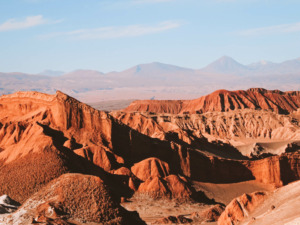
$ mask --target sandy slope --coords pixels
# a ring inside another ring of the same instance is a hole
[[[217,202],[223,203],[227,205],[232,199],[243,194],[244,193],[249,193],[257,191],[270,191],[274,190],[274,186],[269,184],[263,184],[256,181],[246,181],[244,182],[235,183],[223,184],[208,183],[200,182],[193,182],[194,186],[197,191],[203,191],[209,198],[213,199]]]
[[[240,225],[271,225],[269,224],[276,225],[296,225],[300,224],[300,181],[297,181],[274,191],[274,193],[270,194],[268,198],[264,202],[261,206],[260,206],[245,220]],[[274,205],[273,210],[270,208]]]
[[[134,197],[128,202],[122,204],[122,206],[131,211],[133,210],[138,212],[142,219],[148,224],[154,224],[155,221],[163,217],[170,216],[170,215],[174,216],[183,215],[191,219],[194,212],[202,212],[206,210],[216,203],[212,202],[208,204],[202,203],[183,203],[179,204],[174,201],[162,200],[156,200],[156,201],[149,199]],[[193,182],[193,187],[198,191],[202,191],[210,199],[214,199],[216,202],[227,205],[231,200],[243,194],[244,193],[248,193],[256,191],[271,191],[275,188],[271,185],[267,185],[254,181],[248,181],[244,182],[225,184],[219,184],[199,182]],[[204,222],[200,224],[214,225],[218,223],[215,222]],[[196,220],[190,224],[199,224]]]

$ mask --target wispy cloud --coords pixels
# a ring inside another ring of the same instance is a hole
[[[53,23],[58,23],[62,20],[52,21],[45,19],[42,15],[38,15],[36,16],[29,16],[22,20],[18,20],[14,18],[12,19],[10,19],[0,25],[0,32],[24,29],[37,26],[44,24]]]
[[[277,25],[273,26],[263,27],[245,30],[238,32],[239,35],[246,36],[266,35],[275,34],[291,33],[300,31],[300,22],[296,22],[298,23],[285,24]]]
[[[43,38],[66,37],[74,38],[79,40],[96,39],[112,39],[116,38],[135,37],[140,36],[157,33],[176,28],[181,27],[182,23],[174,21],[165,21],[152,26],[146,25],[139,25],[119,26],[115,26],[103,27],[91,29],[82,29],[65,32],[61,32],[53,33],[41,36]]]

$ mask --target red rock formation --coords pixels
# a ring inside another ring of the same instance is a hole
[[[140,194],[148,196],[154,198],[163,198],[176,199],[181,201],[190,200],[191,200],[193,192],[193,189],[190,188],[187,183],[180,178],[176,175],[170,175],[164,178],[157,177],[149,177],[145,182],[140,184],[138,191],[138,194]]]
[[[152,136],[160,137],[164,140],[171,141],[171,148],[177,151],[177,160],[169,160],[175,156],[170,156],[165,160],[169,163],[170,167],[180,167],[180,173],[199,181],[222,183],[236,182],[255,179],[259,182],[273,184],[278,187],[300,178],[299,173],[299,166],[298,153],[269,157],[265,159],[251,161],[243,160],[230,160],[219,157],[209,157],[202,152],[206,152],[226,158],[234,158],[238,156],[236,152],[232,151],[228,146],[215,142],[209,143],[198,131],[217,137],[230,139],[263,138],[267,140],[280,138],[287,139],[297,138],[300,134],[300,128],[297,122],[293,122],[291,117],[283,115],[279,115],[273,112],[262,111],[257,111],[248,109],[221,113],[216,112],[199,115],[151,115],[136,113],[112,113],[114,117],[140,132],[144,132]],[[183,134],[183,131],[188,131],[185,135],[177,139],[169,137],[179,133]],[[201,151],[194,151],[193,148]]]
[[[80,223],[92,222],[110,224],[144,224],[139,218],[138,216],[125,210],[125,209],[121,207],[111,194],[111,192],[101,179],[99,177],[79,174],[65,174],[51,182],[31,197],[24,203],[16,214],[9,218],[7,222],[13,224],[29,224],[32,222],[36,223],[55,222],[61,222],[76,221]]]
[[[300,152],[298,151],[293,153],[286,153],[279,156],[274,156],[263,159],[251,161],[245,161],[244,164],[251,172],[257,181],[268,184],[273,184],[277,187],[284,185],[296,180],[300,179]]]
[[[138,178],[143,181],[145,181],[150,178],[153,177],[159,177],[163,178],[169,175],[170,174],[170,170],[169,165],[165,162],[164,162],[157,158],[149,158],[135,164],[131,168],[132,173]]]
[[[109,122],[108,116],[104,113],[96,111],[92,113],[93,109],[59,92],[54,96],[33,92],[22,92],[11,95],[0,97],[0,170],[1,194],[8,194],[18,201],[22,202],[48,182],[66,172],[77,172],[103,175],[103,172],[72,152],[68,147],[75,148],[80,148],[82,144],[78,144],[78,140],[83,143],[88,140],[94,141],[98,140],[98,145],[101,146],[106,127],[103,121]],[[83,117],[90,117],[94,116],[95,127],[103,125],[97,129],[102,131],[94,133],[87,130],[77,129],[79,124],[86,126],[93,126],[87,118],[84,122],[78,123],[78,121],[83,121]],[[86,158],[93,159],[93,152],[97,151],[94,144],[91,143],[89,149],[82,150],[82,153],[88,153]],[[72,114],[73,124],[71,118],[67,118],[68,112]],[[75,117],[79,112],[81,112],[81,116]],[[64,145],[67,140],[73,140],[68,143]],[[102,118],[106,116],[107,120]],[[77,127],[76,129],[71,126]]]
[[[33,92],[21,92],[14,94],[0,97],[0,184],[0,194],[7,194],[18,201],[23,202],[31,195],[53,179],[67,172],[76,172],[97,175],[103,179],[107,176],[113,180],[123,176],[113,176],[104,172],[115,170],[121,167],[132,167],[132,172],[144,182],[144,190],[161,187],[162,193],[177,196],[186,192],[179,178],[165,179],[171,173],[184,175],[198,181],[217,182],[236,182],[254,179],[267,183],[284,184],[299,179],[299,154],[292,153],[279,157],[253,161],[231,160],[218,157],[208,156],[214,151],[224,152],[225,157],[230,149],[215,142],[209,143],[205,138],[201,140],[201,134],[192,133],[184,128],[188,123],[180,127],[176,125],[176,132],[172,132],[173,127],[171,123],[158,126],[146,118],[149,128],[149,135],[154,128],[158,132],[162,132],[164,136],[161,140],[147,136],[147,129],[141,133],[137,130],[132,129],[105,112],[98,111],[60,92],[55,95],[49,95]],[[124,174],[126,179],[122,179],[118,184],[126,183],[132,190],[138,189],[138,183],[130,176]],[[155,157],[160,160],[147,160],[135,168],[134,164],[150,157]],[[155,179],[147,180],[152,175]],[[173,185],[177,188],[172,190]],[[180,190],[177,194],[175,190]]]
[[[172,148],[176,148],[181,152],[182,146],[199,149],[203,151],[208,152],[214,155],[221,156],[226,158],[241,159],[245,157],[232,146],[214,138],[210,140],[202,135],[202,131],[205,135],[209,132],[206,132],[208,125],[215,126],[215,124],[209,123],[210,119],[205,118],[204,115],[167,115],[156,115],[137,113],[112,112],[111,115],[121,122],[143,134],[151,137],[166,141],[171,142]],[[230,126],[229,122],[226,127],[224,123],[219,125],[230,137],[231,132],[226,129]],[[215,134],[214,129],[212,129],[211,134]],[[300,128],[299,130],[299,138],[300,136]],[[224,136],[220,136],[220,138],[224,138]]]
[[[262,183],[273,184],[278,187],[282,186],[283,185],[281,177],[280,168],[280,162],[281,164],[279,157],[275,156],[276,157],[270,157],[263,159],[250,162],[249,163],[248,167],[251,171],[256,180],[257,180]]]
[[[122,111],[133,112],[137,111],[141,112],[145,112],[162,113],[168,113],[177,114],[182,111],[183,105],[184,103],[185,105],[185,101],[179,100],[137,100],[133,102],[126,108]]]
[[[219,90],[205,96],[192,100],[175,101],[141,100],[134,102],[123,111],[129,112],[138,111],[142,112],[169,113],[177,114],[182,113],[202,113],[210,111],[217,111],[221,112],[239,109],[243,109],[247,108],[254,109],[266,109],[281,113],[289,113],[300,108],[300,92],[282,92],[277,90],[271,91],[260,88],[253,88],[246,91],[235,91]]]
[[[112,171],[112,173],[118,175],[122,175],[130,177],[134,176],[132,175],[134,174],[130,171],[131,170],[125,167],[122,167],[116,170]]]
[[[248,217],[249,213],[253,211],[257,206],[263,202],[266,197],[266,193],[262,192],[253,192],[255,193],[248,194],[244,194],[241,196],[232,200],[226,207],[224,212],[223,212],[218,220],[218,225],[233,225],[237,224],[242,221],[245,217]]]
[[[129,169],[125,167],[118,168],[120,169],[109,171],[112,173],[116,175],[118,175],[124,177],[124,183],[133,191],[137,191],[138,187],[140,183],[140,181]]]
[[[107,170],[113,169],[118,167],[124,163],[124,159],[111,151],[125,153],[129,150],[130,140],[130,129],[121,125],[113,118],[104,112],[98,111],[60,92],[55,95],[50,95],[34,92],[19,92],[14,94],[0,97],[0,172],[0,179],[1,185],[0,190],[0,194],[7,194],[18,201],[23,202],[32,194],[53,179],[67,172],[78,172],[88,174],[92,174],[104,177],[104,172],[99,168],[101,167]],[[113,147],[112,140],[120,140]]]
[[[171,195],[170,191],[166,183],[162,178],[156,177],[151,177],[144,182],[145,183],[140,184],[139,188],[138,189],[138,193],[147,195],[153,198],[169,198]]]
[[[164,178],[165,182],[166,181],[168,188],[170,191],[172,195],[171,197],[176,199],[188,199],[190,198],[192,194],[192,190],[191,189],[184,180],[183,180],[176,175],[170,175]]]
[[[189,145],[190,148],[197,148],[225,158],[242,159],[242,154],[249,157],[258,155],[269,152],[272,154],[280,154],[286,151],[283,145],[287,145],[286,140],[300,140],[300,123],[288,115],[281,115],[273,112],[262,110],[245,109],[226,112],[211,112],[202,114],[182,115],[173,115],[141,113],[135,112],[136,113],[114,112],[110,114],[119,120],[119,121],[148,136],[181,144]],[[269,142],[272,141],[284,141],[275,148],[276,143],[268,149],[263,149],[260,151],[255,151],[255,142]],[[238,143],[240,152],[228,144],[224,143]],[[244,142],[246,147],[241,146]]]

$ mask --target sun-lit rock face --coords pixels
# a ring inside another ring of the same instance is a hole
[[[188,185],[187,181],[174,174],[170,174],[170,169],[167,163],[162,161],[157,158],[152,157],[144,160],[135,164],[131,168],[132,173],[142,182],[137,190],[137,193],[154,198],[162,198],[184,200],[190,200],[193,193],[193,189]]]
[[[221,112],[247,108],[254,109],[266,109],[281,113],[288,113],[293,111],[300,107],[300,92],[282,92],[277,90],[271,91],[260,88],[253,88],[246,91],[235,91],[219,90],[205,96],[193,100],[171,101],[146,100],[146,101],[141,100],[135,101],[123,111],[132,112],[136,111],[143,112],[166,113],[176,114],[185,113],[203,113],[211,111],[217,111]]]
[[[156,199],[162,198],[169,199],[176,199],[180,201],[187,201],[192,199],[193,190],[186,182],[176,175],[170,175],[164,178],[158,177],[149,177],[145,182],[141,183],[138,190],[137,189],[137,193],[146,196]]]
[[[89,142],[97,142],[101,143],[105,142],[108,147],[111,145],[110,139],[111,129],[111,121],[106,113],[94,109],[58,91],[55,95],[50,95],[34,92],[19,92],[14,94],[0,97],[0,103],[1,107],[0,114],[1,131],[2,137],[0,145],[2,149],[15,144],[20,145],[24,140],[32,135],[41,135],[46,134],[42,142],[47,141],[47,146],[51,141],[51,137],[56,136],[55,144],[71,149],[71,150],[78,149],[84,144],[92,144]],[[35,152],[39,147],[39,142],[37,142],[36,147],[27,145],[22,147],[22,154],[24,155],[29,152]],[[4,160],[8,162],[13,160],[13,154],[10,153],[8,157]],[[96,151],[94,146],[90,145],[90,151]],[[88,133],[92,129],[102,132]],[[15,153],[16,148],[13,145]]]
[[[132,173],[138,178],[143,181],[145,181],[150,178],[153,177],[158,177],[163,178],[169,175],[170,174],[170,170],[169,165],[165,162],[164,162],[157,158],[149,158],[137,163],[133,166],[131,168]]]
[[[107,171],[117,168],[125,163],[123,157],[113,152],[120,152],[126,156],[130,142],[130,129],[118,123],[109,115],[105,113],[94,109],[58,91],[55,95],[50,95],[34,92],[20,92],[10,95],[0,97],[0,167],[1,171],[0,176],[1,185],[0,190],[0,194],[7,194],[18,201],[23,202],[32,194],[53,179],[67,172],[76,172],[90,174],[103,175],[103,169]],[[113,140],[118,140],[118,143],[112,144]]]

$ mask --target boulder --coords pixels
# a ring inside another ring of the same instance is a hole
[[[152,157],[139,162],[133,165],[131,168],[132,173],[138,178],[143,181],[145,181],[151,177],[158,177],[163,178],[169,175],[170,173],[170,169],[168,164],[157,158]]]

